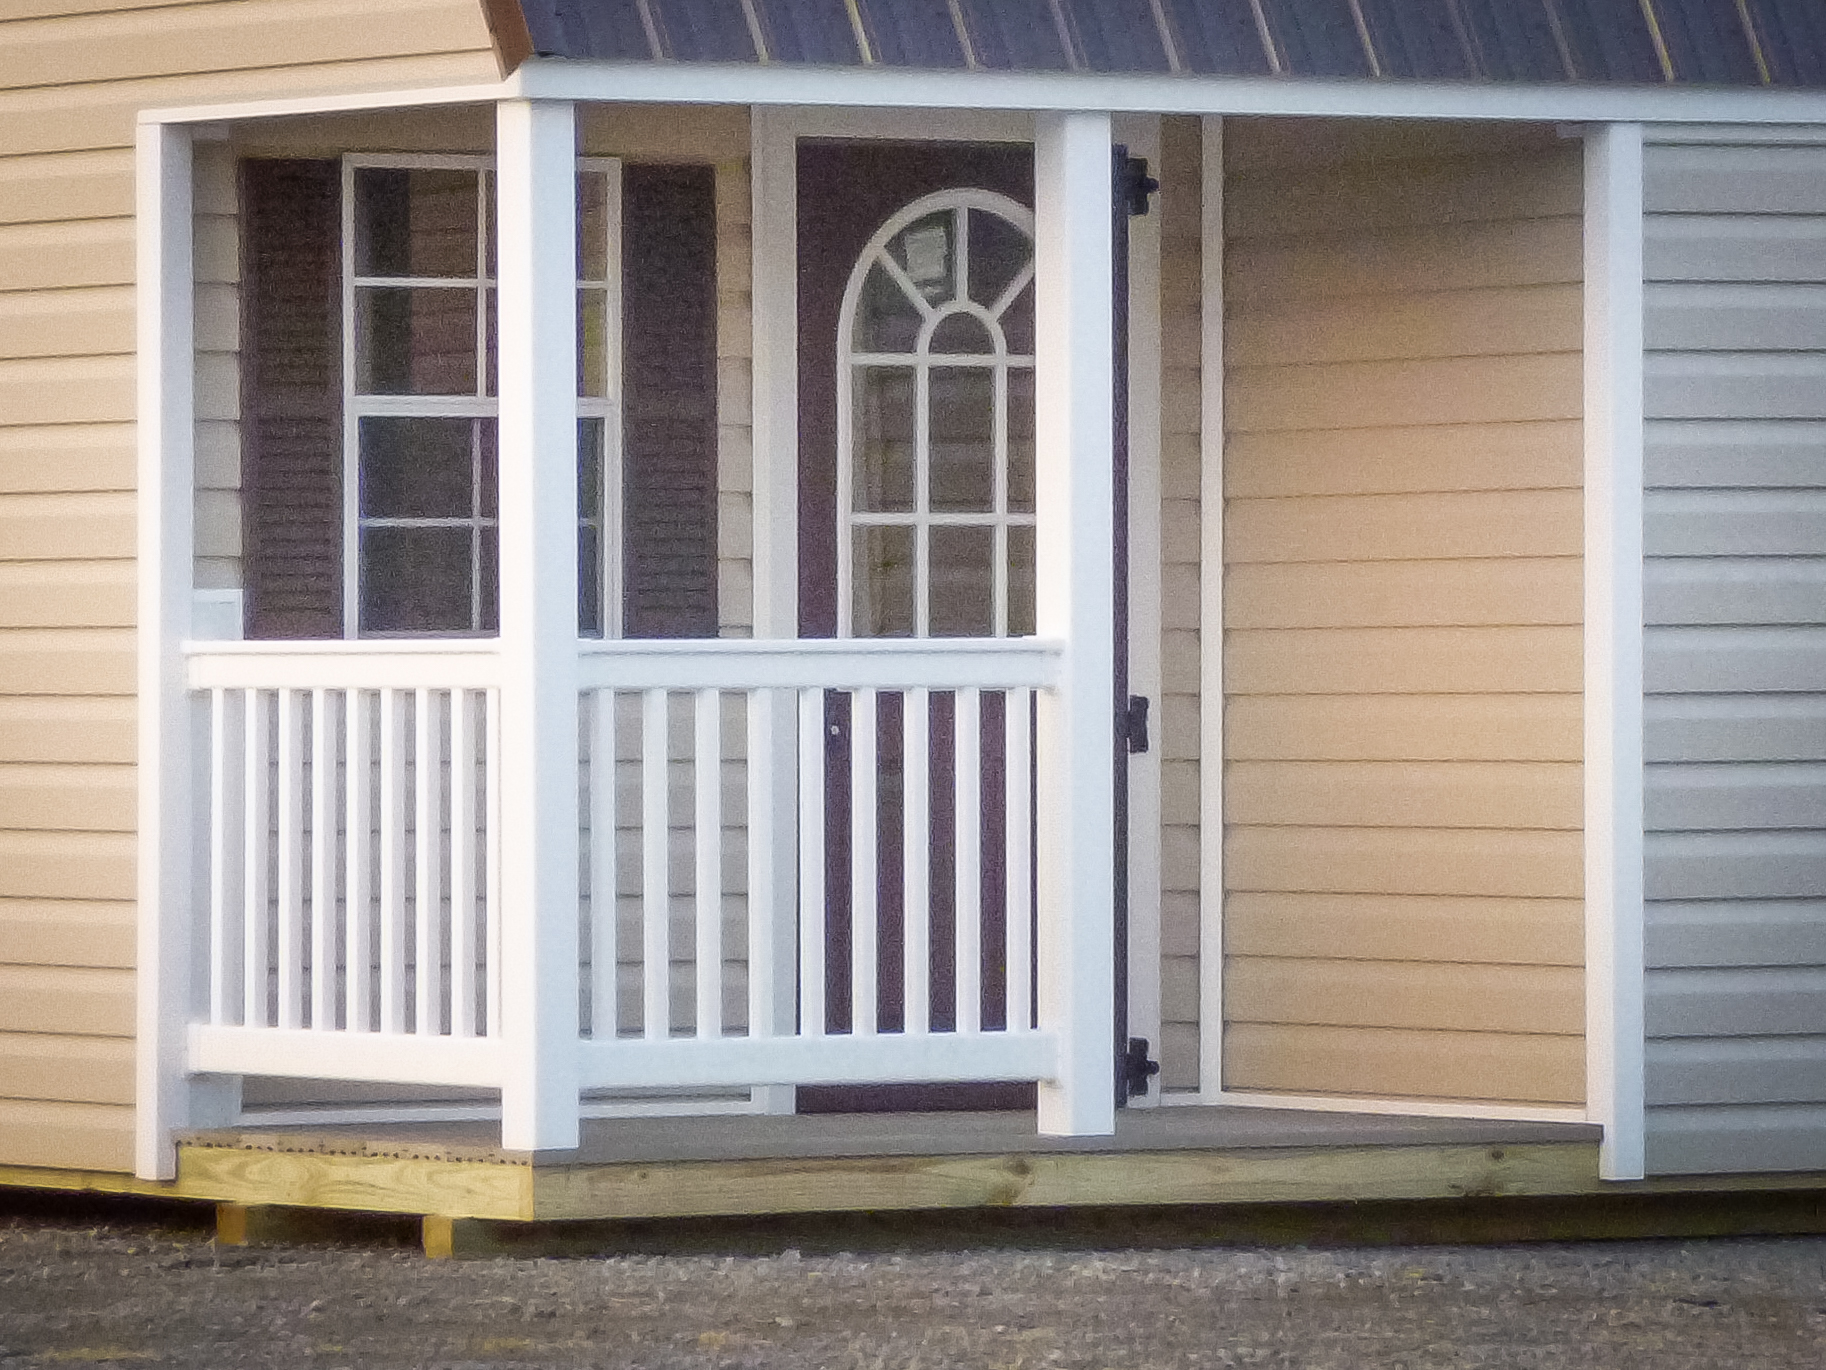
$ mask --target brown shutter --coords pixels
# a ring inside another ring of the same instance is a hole
[[[249,159],[240,164],[242,265],[241,336],[246,632],[252,638],[317,638],[341,636],[341,450],[339,203],[340,167],[335,161]]]
[[[716,246],[714,170],[707,166],[632,166],[625,168],[623,192],[624,406],[624,633],[630,637],[711,637],[717,634],[716,523]]]

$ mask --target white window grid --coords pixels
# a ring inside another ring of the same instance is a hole
[[[860,253],[846,286],[838,320],[837,401],[838,637],[854,637],[855,555],[856,530],[868,527],[904,527],[914,530],[914,636],[929,637],[931,612],[930,537],[933,528],[986,527],[993,530],[991,634],[996,637],[1008,636],[1009,529],[1036,526],[1035,514],[1009,510],[1009,373],[1034,368],[1033,355],[1010,353],[1001,318],[1034,278],[1033,255],[993,301],[986,303],[969,298],[969,215],[972,210],[995,215],[1018,229],[1031,246],[1035,229],[1032,211],[1008,197],[980,189],[960,188],[936,192],[906,205],[887,220]],[[930,497],[930,376],[933,369],[981,368],[992,372],[994,402],[992,508],[983,512],[933,512]],[[914,376],[915,466],[914,508],[910,512],[857,511],[855,481],[854,383],[857,371],[875,366],[911,370]],[[907,353],[858,351],[854,348],[857,313],[865,281],[879,264],[922,316],[914,351]],[[952,219],[955,295],[948,301],[930,302],[887,249],[899,232],[923,218],[948,211]],[[994,350],[979,354],[932,354],[931,340],[943,321],[961,313],[977,320],[988,331]]]
[[[488,364],[487,338],[497,283],[491,261],[494,230],[493,157],[472,154],[348,154],[342,158],[341,215],[341,335],[343,419],[342,496],[342,596],[344,637],[422,637],[428,634],[364,632],[361,627],[361,536],[364,529],[392,527],[464,527],[471,530],[471,626],[466,636],[492,635],[483,629],[482,541],[486,530],[498,528],[498,518],[482,513],[482,449],[479,435],[472,436],[471,511],[467,517],[413,518],[366,516],[361,511],[360,421],[368,417],[498,418],[499,406]],[[475,275],[462,277],[360,275],[356,273],[355,182],[357,170],[460,170],[477,172],[477,231]],[[476,294],[476,379],[473,394],[372,395],[359,390],[355,348],[357,290],[376,287],[472,290]],[[601,295],[606,333],[598,395],[583,394],[591,386],[580,381],[577,408],[579,420],[600,423],[602,431],[599,500],[595,508],[579,510],[579,527],[593,529],[599,551],[598,597],[603,635],[621,636],[621,567],[607,536],[622,520],[621,441],[621,161],[613,158],[578,158],[578,173],[601,175],[605,184],[604,277],[577,279],[579,307],[590,292]]]

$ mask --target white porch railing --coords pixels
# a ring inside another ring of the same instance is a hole
[[[577,1003],[577,1077],[583,1089],[735,1088],[782,1084],[1050,1079],[1057,1042],[1036,1028],[1032,747],[1035,695],[1052,685],[1060,653],[1051,643],[1023,641],[586,643],[579,657],[582,935],[574,973],[539,989]],[[238,643],[196,645],[187,669],[201,728],[196,785],[205,805],[207,1018],[190,1030],[192,1071],[498,1088],[503,1073],[500,872],[500,698],[493,644]]]

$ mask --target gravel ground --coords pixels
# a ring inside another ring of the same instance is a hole
[[[429,1262],[412,1250],[380,1243],[267,1250],[217,1249],[206,1230],[156,1218],[91,1225],[94,1215],[0,1212],[0,1367],[95,1364],[434,1370],[811,1366],[824,1370],[1112,1370],[1256,1366],[1327,1370],[1364,1367],[1601,1367],[1605,1370],[1752,1370],[1826,1366],[1826,1238],[1326,1250],[1231,1248],[1079,1251],[973,1248],[852,1254],[650,1255],[584,1259]]]

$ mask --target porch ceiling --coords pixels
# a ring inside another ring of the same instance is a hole
[[[773,64],[1006,71],[1132,73],[1659,85],[1826,87],[1826,18],[1812,0],[1566,0],[1178,0],[485,0],[509,66],[531,55],[601,61]]]

